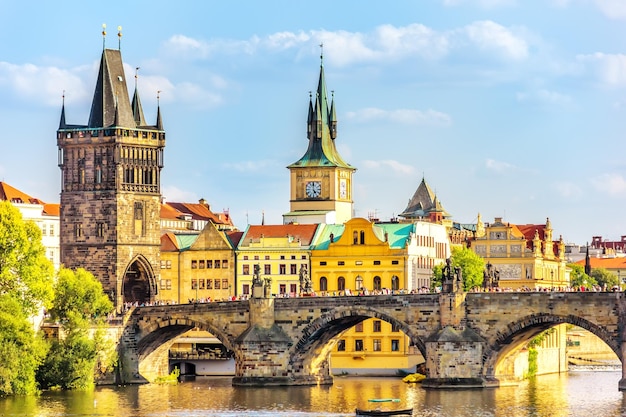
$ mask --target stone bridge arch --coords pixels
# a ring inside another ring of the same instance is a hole
[[[482,374],[486,380],[494,380],[498,378],[497,371],[499,363],[509,354],[523,345],[542,332],[558,324],[570,324],[578,326],[592,333],[608,345],[622,362],[620,343],[609,330],[586,319],[575,315],[561,315],[549,313],[537,313],[522,317],[510,323],[505,328],[497,329],[492,336],[487,338],[487,343],[484,354],[484,363]]]
[[[290,349],[290,366],[304,368],[310,375],[327,375],[331,373],[328,367],[330,354],[334,345],[331,341],[344,331],[367,319],[376,318],[391,324],[408,336],[412,344],[416,346],[425,358],[426,352],[425,342],[415,329],[405,322],[394,317],[387,312],[374,307],[356,306],[343,306],[324,313],[312,321],[300,331],[302,335]]]

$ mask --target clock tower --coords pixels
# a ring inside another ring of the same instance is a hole
[[[336,148],[337,124],[334,97],[331,97],[331,104],[329,108],[322,58],[320,73],[315,99],[311,96],[309,102],[307,129],[308,147],[304,155],[297,161],[287,167],[290,171],[290,212],[283,215],[284,224],[294,223],[307,224],[315,223],[342,224],[352,218],[353,212],[352,187],[352,177],[356,169],[342,159]]]

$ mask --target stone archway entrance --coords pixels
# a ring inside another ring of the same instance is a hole
[[[122,286],[123,302],[126,303],[138,303],[139,305],[151,302],[153,300],[154,292],[152,291],[154,278],[151,267],[147,261],[142,258],[137,258],[129,264],[124,275]]]

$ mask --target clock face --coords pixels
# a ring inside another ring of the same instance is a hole
[[[314,198],[316,198],[320,196],[321,192],[321,183],[317,181],[311,181],[306,184],[306,188],[305,189],[307,197]]]
[[[341,179],[340,181],[339,188],[340,198],[346,198],[347,194],[347,190],[346,181],[345,179]]]

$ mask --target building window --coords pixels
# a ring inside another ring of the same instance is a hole
[[[306,255],[302,255],[301,258],[302,260],[306,260],[306,258],[307,260]]]
[[[360,275],[356,277],[355,282],[356,285],[355,286],[356,290],[359,291],[363,289],[363,279]]]
[[[105,225],[104,223],[97,223],[97,227],[96,225],[97,230],[96,232],[98,237],[104,237],[104,233]]]
[[[290,258],[291,260],[295,260],[296,258],[296,256],[295,255],[291,255]]]
[[[250,293],[250,285],[248,284],[243,284],[242,289],[242,293],[245,295],[249,295]]]
[[[204,290],[205,288],[205,280],[203,279],[199,279],[199,288],[200,290]],[[209,281],[208,279],[207,281]]]
[[[391,282],[392,284],[392,290],[395,291],[399,290],[399,277],[394,275],[392,278]]]
[[[227,269],[228,267],[228,260],[222,260],[222,269]]]
[[[213,267],[213,261],[211,260],[206,260],[206,268],[208,269],[212,269]]]
[[[399,339],[392,339],[391,342],[391,351],[392,351],[396,352],[399,351]]]
[[[345,261],[338,261],[338,266],[343,266],[345,265]]]
[[[211,279],[207,279],[206,282],[206,289],[211,290],[213,287],[213,280]]]
[[[222,288],[224,289],[228,289],[229,287],[228,280],[226,279],[222,279]]]
[[[365,235],[364,231],[360,231],[360,244],[363,245],[365,244]]]
[[[297,285],[295,284],[290,284],[290,293],[292,294],[296,294],[297,292]]]
[[[171,290],[171,280],[169,279],[163,279],[161,280],[160,281],[160,289],[163,290]]]
[[[284,264],[280,264],[279,267],[279,274],[284,275],[286,274],[286,265]]]
[[[353,244],[358,244],[358,233],[359,232],[355,231],[353,233]]]
[[[394,265],[398,265],[399,263],[399,261],[397,260],[392,260],[391,264]]]
[[[250,273],[250,266],[248,264],[244,264],[243,266],[242,264],[242,274],[245,275],[249,275]]]
[[[284,284],[280,284],[279,287],[279,293],[283,295],[286,294],[286,285]]]
[[[381,263],[381,261],[379,260],[375,260],[374,262],[373,260],[373,265],[380,265]]]
[[[355,342],[355,351],[359,351],[359,352],[364,350],[363,347],[363,340],[361,339],[356,339]]]
[[[83,234],[82,225],[83,224],[77,223],[74,226],[75,236],[78,237],[82,237]]]
[[[217,289],[215,290],[221,289],[220,282],[220,280],[219,279],[215,279],[214,282],[214,289]]]
[[[220,260],[215,260],[214,263],[214,267],[215,269],[219,269],[221,267],[220,264]]]
[[[337,282],[338,286],[337,287],[339,291],[345,291],[345,278],[343,277],[339,277]]]
[[[399,325],[398,325],[394,323],[392,325],[392,332],[399,332],[400,330]]]
[[[197,279],[192,279],[191,282],[191,289],[194,290],[198,289],[198,283]]]
[[[320,287],[319,285],[320,291],[328,291],[327,284],[327,278],[325,277],[321,277],[320,280]]]
[[[373,332],[381,332],[382,326],[381,321],[379,320],[375,320],[373,323]]]
[[[271,264],[265,264],[264,267],[264,272],[266,275],[270,275],[271,273]]]
[[[285,258],[285,256],[284,255],[280,255],[280,260],[284,260]]]
[[[264,258],[264,260],[270,260],[270,256],[269,255],[265,255]]]
[[[52,224],[50,224],[49,229],[49,234],[50,236],[54,236],[54,225]]]
[[[382,346],[381,339],[374,339],[373,342],[373,351],[379,352],[382,350]]]
[[[46,236],[47,230],[47,226],[44,222],[41,226],[42,232],[42,236]]]
[[[205,260],[199,260],[199,269],[205,269]]]
[[[327,264],[327,262],[325,261],[320,261],[320,266],[326,266]]]
[[[171,260],[167,260],[166,263],[166,269],[171,269],[172,267],[172,262]]]
[[[191,263],[191,269],[197,269],[198,265],[198,261],[196,260],[192,260]]]
[[[243,258],[243,260],[248,260],[248,255],[244,255]]]
[[[345,341],[344,339],[339,339],[337,343],[337,351],[339,351],[343,352],[346,350]]]
[[[297,274],[297,265],[295,264],[290,264],[290,274],[294,275]]]
[[[355,332],[363,332],[363,322],[361,322],[359,323],[354,326],[355,330]]]
[[[375,276],[373,280],[373,289],[376,290],[380,291],[382,288],[381,278],[379,276]]]
[[[254,255],[254,260],[259,260],[259,256],[258,255]]]
[[[162,269],[166,269],[166,262],[165,260],[161,260],[160,263],[160,268]]]

